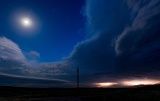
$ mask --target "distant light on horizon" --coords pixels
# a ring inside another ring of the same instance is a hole
[[[131,86],[144,85],[152,85],[160,83],[160,81],[159,80],[147,79],[136,79],[132,80],[127,80],[122,82],[123,85],[126,86]]]
[[[107,87],[110,87],[119,83],[114,82],[103,82],[101,83],[95,83],[93,84],[97,87],[105,87],[103,88]]]

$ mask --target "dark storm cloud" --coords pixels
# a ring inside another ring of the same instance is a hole
[[[151,78],[158,77],[157,75],[159,70],[160,62],[160,32],[159,28],[160,24],[160,0],[106,0],[87,0],[86,7],[86,15],[88,23],[87,25],[88,31],[87,39],[76,45],[69,59],[69,61],[73,67],[79,67],[81,71],[81,80],[86,83],[97,81],[114,81],[129,77],[133,77],[137,78],[142,77],[147,77]]]
[[[126,0],[126,1],[131,12],[132,23],[131,26],[127,26],[125,30],[123,32],[118,38],[116,42],[116,52],[118,56],[118,61],[117,59],[118,67],[118,71],[121,71],[130,73],[134,72],[133,73],[142,75],[146,73],[158,71],[160,70],[159,65],[160,67],[160,33],[159,25],[160,27],[160,0]]]
[[[80,67],[82,71],[88,72],[90,73],[106,71],[108,72],[114,70],[114,63],[115,55],[114,46],[112,45],[116,36],[123,31],[124,26],[128,19],[128,13],[123,13],[124,11],[127,12],[127,6],[120,0],[97,0],[87,0],[86,3],[86,15],[88,23],[87,25],[88,31],[87,39],[80,43],[76,45],[69,59],[74,65],[74,67]]]

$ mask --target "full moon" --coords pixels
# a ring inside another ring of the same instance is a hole
[[[25,27],[31,27],[32,23],[31,19],[27,18],[22,18],[21,20],[21,24]]]

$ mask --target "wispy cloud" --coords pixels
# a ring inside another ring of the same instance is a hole
[[[38,52],[34,51],[30,51],[29,54],[35,57],[36,57],[40,58],[40,54]]]
[[[35,64],[39,63],[40,55],[40,53],[36,51],[34,51],[32,50],[28,52],[24,52],[25,55],[28,61],[29,62],[33,64]]]
[[[2,73],[0,73],[0,80],[1,78],[0,86],[11,86],[26,87],[45,87],[43,88],[50,87],[71,87],[71,86],[70,82],[65,80],[59,79],[54,79],[42,78],[32,77],[24,76],[14,75]]]

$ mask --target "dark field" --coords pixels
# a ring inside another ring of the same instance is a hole
[[[160,101],[160,87],[158,86],[147,86],[145,87],[127,88],[77,88],[79,89],[75,88],[27,88],[9,87],[0,87],[0,101],[114,101],[112,100],[121,101],[127,100],[130,101]]]

